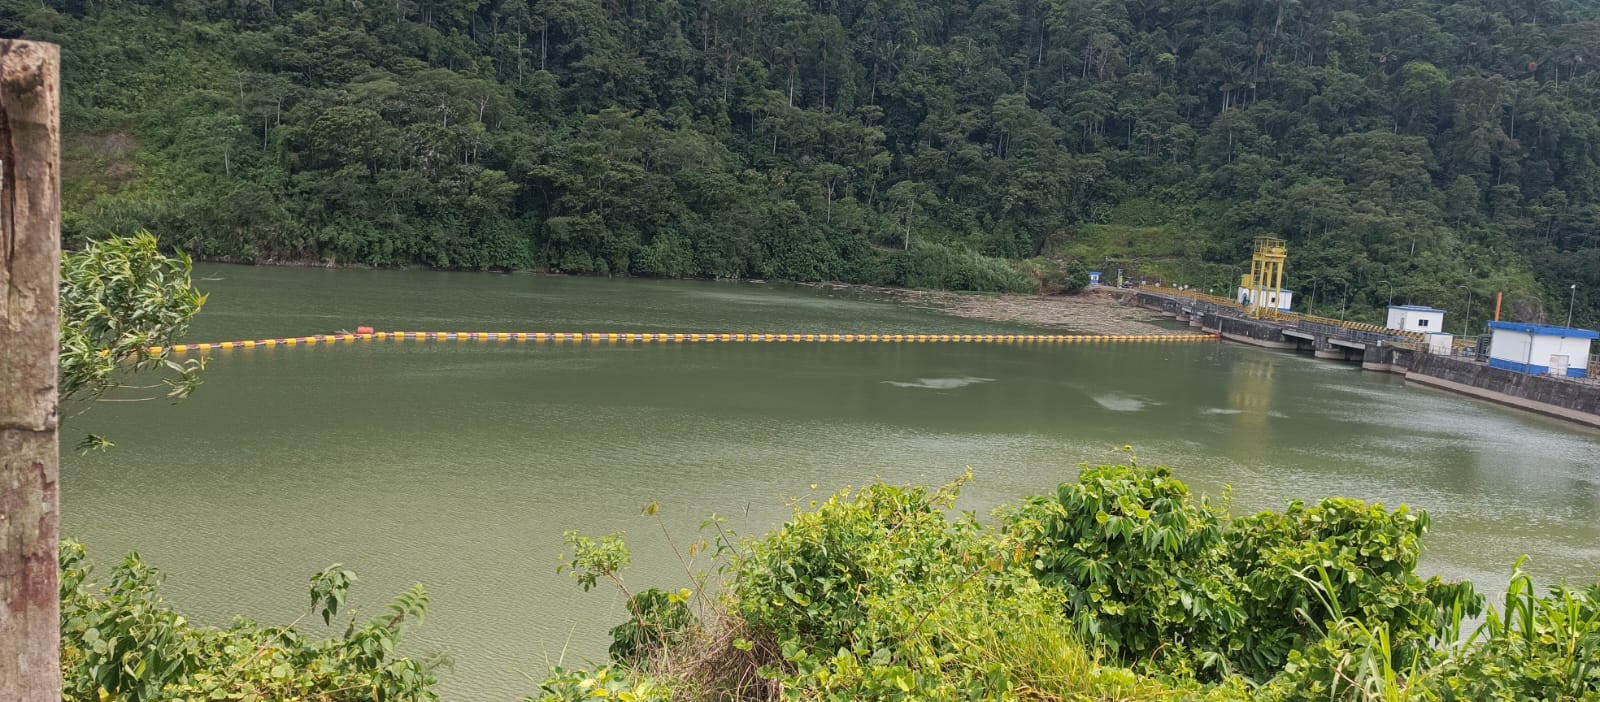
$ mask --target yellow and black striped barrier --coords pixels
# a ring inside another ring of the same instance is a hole
[[[1214,341],[1221,338],[1216,334],[1061,335],[883,334],[847,334],[825,333],[783,334],[755,333],[557,333],[535,332],[417,332],[397,331],[187,344],[149,348],[153,356],[169,351],[178,354],[245,349],[291,347],[378,341],[480,341],[599,345],[604,344],[658,343],[662,344],[739,342],[758,343],[949,343],[1016,344],[1139,343],[1177,343]]]
[[[1419,342],[1424,340],[1424,334],[1390,329],[1384,326],[1354,321],[1339,320],[1302,313],[1280,311],[1276,317],[1276,321],[1288,323],[1303,321],[1334,327],[1394,337],[1408,338]],[[1139,287],[1138,291],[1162,297],[1192,299],[1238,310],[1242,312],[1247,311],[1247,307],[1236,300],[1211,295],[1193,290],[1182,290],[1175,288],[1147,287]]]

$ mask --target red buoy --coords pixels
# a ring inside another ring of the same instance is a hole
[[[359,326],[355,332],[359,335],[370,335],[374,333],[374,328],[369,326]]]

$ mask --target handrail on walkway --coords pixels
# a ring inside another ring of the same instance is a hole
[[[1417,342],[1424,341],[1424,335],[1413,332],[1398,331],[1367,323],[1347,320],[1338,320],[1314,315],[1279,311],[1277,321],[1299,324],[1312,324],[1382,337],[1399,338]],[[1243,314],[1246,310],[1246,306],[1232,299],[1220,297],[1192,290],[1140,286],[1137,291],[1163,297],[1191,299]]]

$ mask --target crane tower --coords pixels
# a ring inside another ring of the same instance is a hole
[[[1259,237],[1254,240],[1251,272],[1242,278],[1241,287],[1250,292],[1246,301],[1248,317],[1258,319],[1279,319],[1279,300],[1283,295],[1283,277],[1287,254],[1286,241],[1271,237]]]

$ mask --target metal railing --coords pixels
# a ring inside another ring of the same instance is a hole
[[[1456,359],[1481,364],[1488,364],[1490,360],[1489,356],[1478,352],[1478,336],[1458,337],[1453,341],[1449,356]],[[1588,376],[1583,378],[1566,377],[1545,375],[1540,377],[1547,377],[1555,380],[1590,385],[1600,385],[1600,355],[1591,355],[1588,360]],[[1431,353],[1430,349],[1423,343],[1414,348],[1421,353]]]
[[[1387,346],[1405,348],[1420,353],[1431,353],[1424,334],[1392,330],[1367,323],[1337,320],[1311,315],[1280,311],[1277,321],[1292,325],[1299,330],[1360,343],[1381,343]],[[1190,300],[1195,304],[1195,311],[1243,318],[1248,310],[1246,306],[1234,300],[1189,290],[1171,288],[1139,287],[1138,291],[1164,297]],[[1454,338],[1449,356],[1477,363],[1488,363],[1488,356],[1477,353],[1479,336]],[[1600,353],[1588,358],[1588,378],[1556,378],[1563,381],[1593,385],[1600,385]]]
[[[1279,311],[1277,321],[1293,325],[1305,331],[1316,331],[1325,335],[1365,343],[1387,342],[1392,344],[1398,342],[1421,343],[1426,340],[1424,334],[1392,330],[1376,325],[1356,321],[1338,320],[1313,315]],[[1192,290],[1183,290],[1174,288],[1140,287],[1138,291],[1164,297],[1188,299],[1211,306],[1204,311],[1243,317],[1249,308],[1235,300],[1216,296]]]

